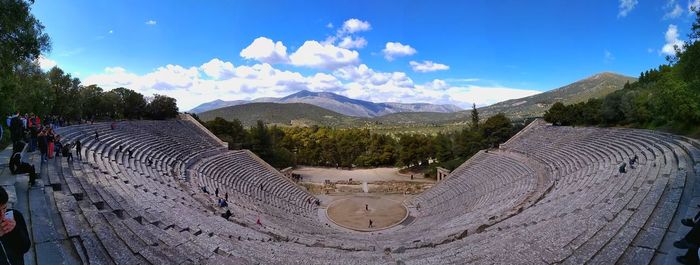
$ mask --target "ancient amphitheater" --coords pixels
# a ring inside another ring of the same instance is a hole
[[[678,220],[696,214],[700,187],[700,141],[647,130],[556,127],[536,121],[497,149],[483,150],[450,174],[448,178],[405,204],[410,213],[404,222],[390,229],[368,233],[347,231],[330,225],[312,196],[248,151],[230,151],[216,138],[188,119],[166,121],[143,121],[121,122],[115,131],[106,123],[65,127],[58,132],[70,141],[80,139],[84,144],[82,161],[51,160],[41,171],[41,187],[31,189],[24,204],[20,193],[16,204],[27,209],[36,246],[32,252],[38,264],[79,263],[104,264],[342,264],[579,264],[585,263],[600,264],[672,264],[681,252],[670,245],[689,231]],[[201,186],[229,193],[229,206],[234,214],[228,221],[220,217],[221,209],[212,207],[213,195],[202,192]],[[639,162],[625,173],[618,173],[618,166],[637,154]]]

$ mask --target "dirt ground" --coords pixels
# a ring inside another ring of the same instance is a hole
[[[348,180],[352,178],[353,180],[362,182],[366,181],[370,183],[377,181],[411,181],[411,174],[399,174],[399,168],[384,168],[358,169],[348,170],[342,169],[315,167],[301,167],[294,170],[293,173],[300,174],[303,178],[303,182],[323,183],[326,180],[335,181]],[[420,182],[434,182],[434,180],[415,175],[413,181]]]
[[[397,197],[398,200],[390,199],[385,196],[357,195],[338,198],[331,202],[327,210],[328,217],[338,224],[347,228],[364,231],[374,231],[389,227],[402,221],[407,214],[407,210],[401,203],[401,197]],[[373,222],[373,228],[368,227],[370,218]]]

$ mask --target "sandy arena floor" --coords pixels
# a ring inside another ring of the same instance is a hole
[[[337,224],[344,227],[356,230],[365,231],[375,231],[390,227],[401,222],[407,214],[407,210],[400,201],[383,198],[378,196],[364,195],[354,197],[336,200],[331,203],[327,209],[327,216]],[[373,222],[373,228],[368,227],[370,218]],[[366,204],[369,210],[364,209]]]
[[[322,183],[326,180],[335,181],[343,180],[347,181],[351,178],[361,182],[366,181],[369,183],[376,181],[411,181],[410,174],[406,175],[399,173],[399,168],[386,168],[358,169],[348,170],[331,168],[315,167],[301,167],[294,170],[294,173],[302,175],[304,182]],[[414,175],[414,181],[419,182],[434,182],[434,180]]]

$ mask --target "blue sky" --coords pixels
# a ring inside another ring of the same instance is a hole
[[[184,1],[36,1],[32,13],[45,25],[54,49],[42,57],[41,62],[44,68],[55,64],[89,84],[95,83],[107,89],[124,86],[146,94],[165,94],[177,98],[181,110],[187,110],[201,103],[215,99],[248,99],[265,96],[283,96],[302,89],[333,92],[356,98],[378,101],[448,103],[466,107],[473,102],[484,105],[552,89],[603,71],[615,72],[636,77],[642,71],[665,63],[664,47],[685,39],[694,17],[687,11],[691,5],[700,5],[700,0],[614,1],[445,1]]]

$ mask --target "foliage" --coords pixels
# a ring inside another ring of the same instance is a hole
[[[261,121],[244,130],[241,122],[235,119],[231,121],[218,117],[203,123],[213,133],[228,143],[231,149],[245,148],[250,150],[273,166],[281,168],[294,165],[324,166],[333,167],[364,167],[397,166],[432,169],[437,165],[452,169],[458,161],[464,161],[480,150],[492,146],[496,146],[511,137],[520,127],[513,126],[508,118],[501,113],[488,119],[483,123],[457,131],[433,134],[413,133],[400,133],[392,135],[372,132],[365,128],[337,128],[313,126],[304,127],[296,126],[289,127],[269,126]]]
[[[473,103],[471,114],[471,125],[474,129],[478,129],[479,119],[479,113],[476,107],[475,103]]]
[[[145,110],[145,116],[152,119],[160,120],[164,119],[173,118],[177,116],[178,112],[178,108],[176,103],[176,99],[163,95],[156,94],[152,100],[146,105]]]

